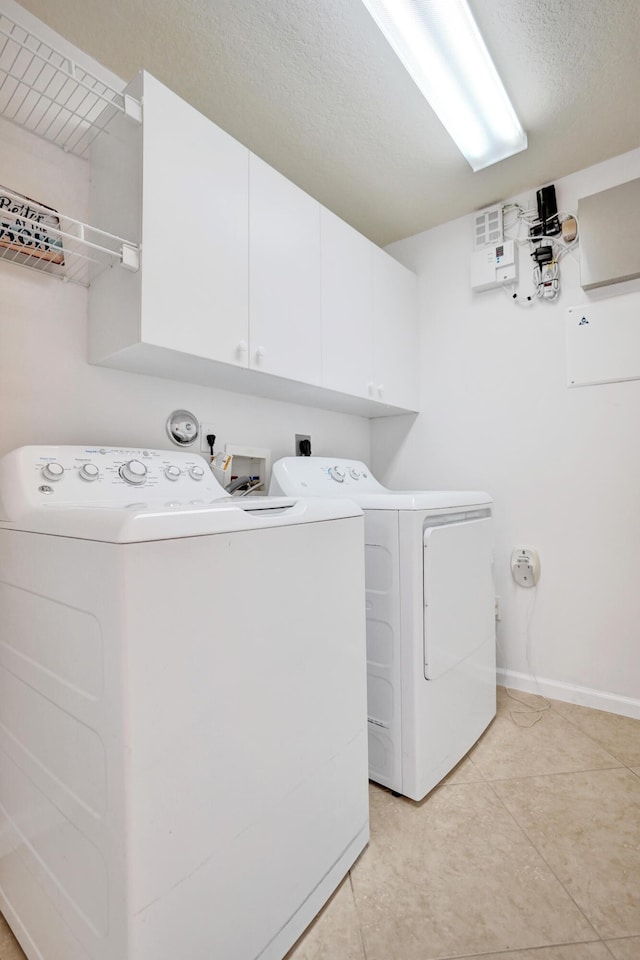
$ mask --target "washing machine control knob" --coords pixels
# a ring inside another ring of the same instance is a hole
[[[198,481],[202,480],[205,474],[204,468],[196,465],[189,468],[189,474],[192,479]]]
[[[179,467],[175,465],[168,465],[165,470],[165,474],[166,478],[172,481],[177,481],[181,475],[181,471]]]
[[[82,465],[79,470],[79,474],[82,479],[86,481],[95,481],[99,476],[99,468],[93,463],[89,462]]]
[[[133,459],[123,464],[119,469],[119,473],[122,479],[126,482],[133,485],[139,485],[144,483],[147,477],[147,469],[144,463],[138,460]]]
[[[351,468],[349,472],[350,472],[350,476],[355,480],[359,480],[361,476],[361,475],[360,471],[355,468]]]
[[[334,481],[342,483],[346,477],[345,470],[339,466],[335,466],[329,469],[329,474]]]
[[[58,481],[64,476],[64,468],[59,462],[52,462],[44,465],[41,471],[43,478],[53,482]]]

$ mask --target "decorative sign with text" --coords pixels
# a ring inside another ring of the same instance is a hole
[[[0,186],[0,247],[26,257],[32,257],[60,265],[64,264],[62,240],[56,231],[60,229],[60,222],[55,210]]]

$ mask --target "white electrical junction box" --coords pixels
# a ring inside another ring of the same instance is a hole
[[[499,243],[476,250],[471,254],[471,286],[473,290],[480,291],[492,289],[517,280],[517,267],[515,241],[511,240],[504,240]]]

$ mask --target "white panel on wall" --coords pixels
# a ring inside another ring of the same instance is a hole
[[[640,178],[636,178],[592,195],[580,198],[578,202],[578,218],[580,226],[580,248],[581,286],[587,290],[640,277],[640,248],[637,241],[637,226],[640,215]]]
[[[640,292],[568,308],[566,313],[567,351],[567,382],[569,386],[581,386],[636,379],[640,378]]]

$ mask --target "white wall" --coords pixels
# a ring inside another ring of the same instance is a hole
[[[92,366],[87,363],[87,290],[13,264],[0,261],[0,409],[2,416],[0,455],[17,446],[35,443],[93,443],[172,448],[164,428],[168,415],[176,408],[187,408],[216,433],[219,447],[226,442],[270,448],[273,459],[294,453],[294,433],[311,434],[314,454],[369,458],[369,425],[366,419]],[[87,163],[0,119],[0,181],[2,185],[47,204],[79,220],[87,220],[89,173]]]
[[[420,274],[422,416],[372,422],[372,467],[384,481],[395,487],[487,489],[494,496],[497,534],[496,579],[503,620],[498,624],[499,660],[509,682],[524,689],[536,689],[530,675],[540,677],[540,687],[552,696],[640,716],[640,381],[567,389],[565,370],[565,314],[568,306],[629,293],[637,296],[640,323],[640,282],[634,281],[585,294],[579,286],[578,260],[568,256],[561,261],[562,292],[558,302],[519,309],[502,290],[471,293],[468,276],[473,233],[469,216],[393,245],[389,251]],[[640,175],[640,149],[556,182],[558,205],[563,211],[577,212],[577,199]],[[535,591],[516,587],[509,573],[509,553],[516,544],[534,545],[541,554],[541,579]],[[521,293],[532,292],[530,260],[525,246],[522,250]],[[534,190],[520,199],[535,205]]]
[[[640,539],[640,381],[568,390],[565,384],[564,319],[566,307],[588,299],[579,286],[577,262],[567,257],[562,261],[562,294],[559,302],[519,310],[501,290],[472,295],[467,282],[472,218],[466,217],[392,246],[391,252],[420,274],[422,305],[422,415],[372,421],[371,462],[381,479],[393,486],[488,489],[494,496],[497,533],[496,578],[503,616],[498,629],[500,662],[510,682],[527,688],[534,673],[552,695],[640,715],[640,597],[637,550]],[[360,418],[91,366],[86,363],[86,290],[0,262],[0,454],[21,444],[79,442],[170,447],[164,424],[171,410],[186,406],[224,442],[271,448],[273,459],[293,452],[294,433],[311,433],[315,454],[370,458],[369,422]],[[82,220],[87,218],[88,170],[85,163],[0,120],[0,182]],[[640,175],[640,150],[556,182],[560,207],[575,212],[578,198]],[[535,592],[515,587],[508,570],[508,554],[517,543],[531,544],[540,550],[543,574]],[[593,292],[598,300],[640,289],[637,282]],[[524,262],[523,292],[529,292],[529,264]]]

